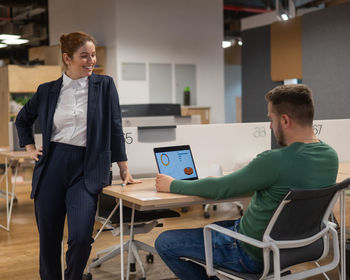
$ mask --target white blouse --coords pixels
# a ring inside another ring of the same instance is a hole
[[[54,115],[51,141],[80,146],[86,147],[87,114],[88,94],[88,77],[84,77],[77,80],[73,80],[63,73],[63,81],[60,94]]]

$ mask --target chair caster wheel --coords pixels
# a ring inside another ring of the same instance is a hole
[[[154,258],[153,254],[149,253],[146,257],[147,264],[148,263],[153,263],[154,262]]]
[[[94,258],[93,261],[94,262],[98,261],[100,259],[98,258]],[[101,267],[101,264],[97,265],[99,266],[95,266],[97,267]]]
[[[134,263],[130,263],[130,272],[135,272],[136,270],[136,264]]]
[[[188,212],[188,207],[182,207],[181,210],[182,213],[184,213]]]
[[[83,280],[92,280],[92,274],[90,273],[85,274],[83,276]]]
[[[209,217],[210,219],[210,214],[208,212],[204,212],[204,218],[208,219]]]

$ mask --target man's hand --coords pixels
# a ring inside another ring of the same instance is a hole
[[[121,162],[117,162],[118,165],[120,170],[120,175],[122,182],[122,186],[127,184],[131,184],[142,183],[140,182],[142,181],[133,179],[133,178],[130,173],[128,168],[127,161],[123,161]]]
[[[172,181],[175,180],[173,177],[162,174],[158,174],[156,178],[156,188],[158,192],[170,192],[170,186]]]
[[[29,154],[30,158],[36,160],[34,161],[38,161],[39,160],[39,156],[42,156],[43,155],[42,150],[43,150],[42,146],[37,150],[34,144],[30,144],[25,146],[27,153]]]

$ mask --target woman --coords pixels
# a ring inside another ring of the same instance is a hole
[[[117,162],[123,184],[140,182],[134,180],[130,174],[128,169],[118,96],[112,77],[92,74],[96,61],[95,40],[90,36],[82,32],[74,32],[60,37],[62,57],[65,67],[64,75],[57,80],[40,85],[36,93],[21,110],[15,120],[21,147],[25,146],[27,151],[36,162],[33,174],[31,198],[34,198],[36,219],[40,237],[40,273],[41,279],[54,280],[62,279],[60,257],[65,218],[67,214],[68,230],[68,249],[66,255],[67,267],[65,271],[65,279],[81,280],[91,249],[93,228],[97,203],[97,198],[103,187],[110,183],[110,168],[111,162]],[[32,125],[38,116],[43,138],[43,148],[36,149],[32,131]]]

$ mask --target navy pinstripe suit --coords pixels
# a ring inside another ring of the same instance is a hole
[[[40,270],[41,278],[53,280],[60,279],[60,244],[62,237],[65,213],[67,213],[69,234],[68,243],[66,279],[80,279],[90,253],[92,240],[91,236],[96,208],[97,194],[110,182],[110,162],[126,161],[125,144],[123,135],[118,95],[112,77],[92,74],[89,78],[86,144],[86,148],[63,144],[55,144],[50,142],[54,115],[62,84],[62,77],[55,81],[40,85],[36,93],[21,110],[15,120],[21,147],[34,143],[32,126],[36,118],[39,118],[40,127],[43,135],[43,154],[35,166],[33,174],[31,198],[35,199],[36,216],[40,237]]]

